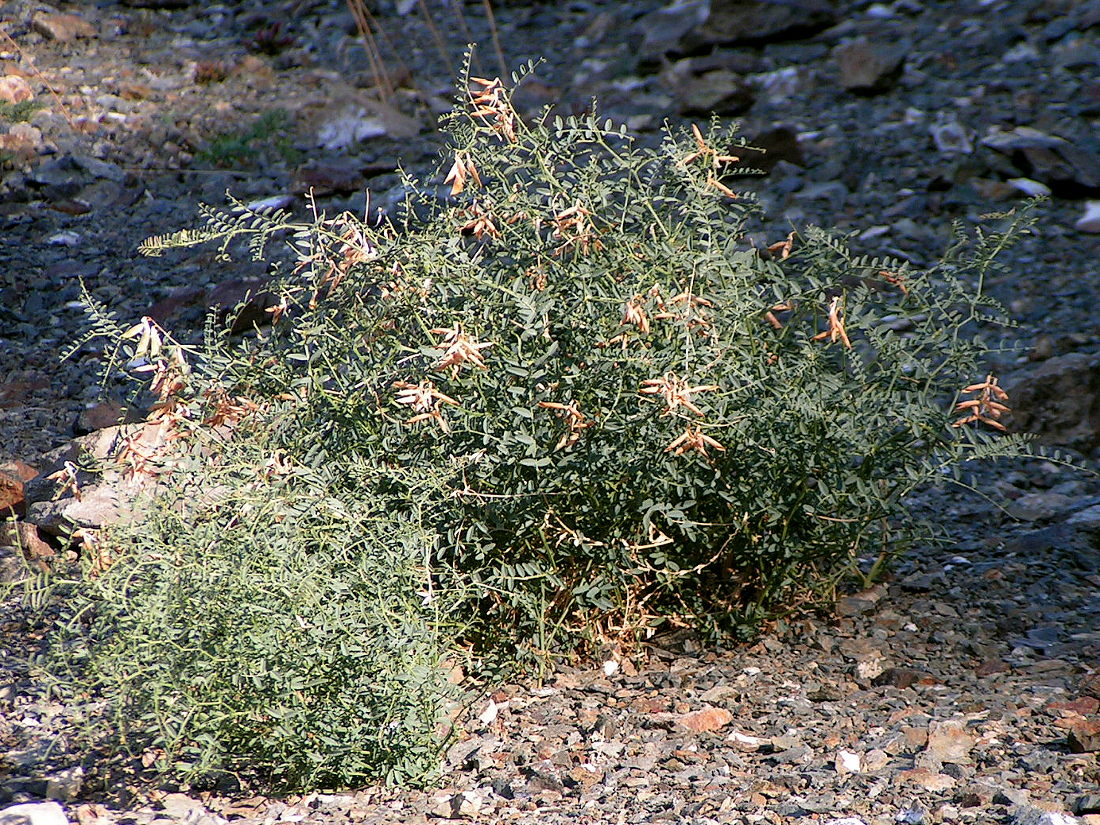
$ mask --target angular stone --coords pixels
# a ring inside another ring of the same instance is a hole
[[[68,825],[68,821],[60,804],[54,801],[37,803],[26,803],[13,805],[0,810],[0,825]]]
[[[95,37],[98,33],[95,26],[83,18],[73,14],[54,13],[39,11],[32,18],[31,25],[35,30],[49,38],[61,42],[67,42],[80,38],[88,38]]]
[[[682,715],[677,721],[678,726],[696,733],[716,731],[727,725],[734,719],[731,712],[723,708],[708,707],[701,710]]]
[[[933,720],[928,726],[928,741],[925,752],[927,756],[941,763],[968,764],[972,761],[969,754],[977,739],[966,731],[965,723],[961,720]]]
[[[12,522],[10,523],[0,523],[0,545],[15,547],[21,551],[25,559],[32,562],[48,559],[56,555],[54,549],[42,539],[35,525],[25,522]]]
[[[705,0],[688,0],[688,2],[675,2],[665,7],[651,12],[638,20],[634,30],[641,34],[642,41],[639,47],[639,53],[642,58],[654,58],[669,53],[680,51],[685,37],[705,21],[709,13],[709,3]]]
[[[983,145],[1007,156],[1015,167],[1019,169],[1027,176],[1047,184],[1055,193],[1072,196],[1085,192],[1100,192],[1100,161],[1094,153],[1058,136],[1050,135],[1030,127],[1023,126],[1007,131],[994,131],[981,141]]]
[[[696,76],[685,77],[674,89],[677,99],[679,111],[686,115],[737,115],[742,114],[752,107],[756,97],[753,87],[734,72],[722,68]]]
[[[34,93],[24,78],[18,75],[6,75],[0,78],[0,101],[10,104],[16,104],[34,99]]]
[[[1070,750],[1075,753],[1091,753],[1100,752],[1100,717],[1091,716],[1070,719],[1068,725],[1067,742]]]
[[[711,0],[709,16],[697,32],[704,43],[758,43],[809,36],[834,25],[838,20],[834,3],[824,0]]]
[[[881,92],[890,88],[900,76],[911,44],[903,42],[891,42],[873,41],[861,37],[838,46],[832,51],[840,71],[840,82],[842,87],[851,91],[863,93]]]
[[[1060,811],[1049,811],[1038,808],[1023,806],[1012,811],[1009,821],[1011,825],[1080,825],[1075,817]]]
[[[1050,358],[1018,374],[1008,390],[1013,411],[1012,418],[1015,430],[1034,434],[1045,443],[1071,447],[1087,453],[1100,444],[1100,356],[1076,352]]]
[[[937,773],[923,767],[918,767],[901,771],[897,775],[897,782],[902,783],[912,783],[930,791],[940,791],[949,790],[955,787],[958,782],[952,777],[943,773]]]
[[[1074,225],[1075,230],[1079,232],[1093,234],[1100,234],[1100,201],[1088,201],[1085,205],[1085,211],[1081,218],[1076,221]]]

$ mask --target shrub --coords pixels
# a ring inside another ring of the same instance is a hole
[[[300,223],[284,212],[206,211],[207,227],[146,241],[146,254],[220,239],[224,253],[244,237],[258,256],[283,239],[295,265],[279,280],[271,327],[237,342],[211,333],[192,370],[149,321],[127,332],[100,323],[131,363],[154,372],[163,420],[202,443],[203,462],[173,465],[176,490],[224,488],[215,505],[199,510],[160,507],[153,527],[124,531],[132,546],[92,585],[97,607],[83,665],[98,674],[117,710],[194,768],[252,763],[303,785],[378,774],[413,775],[430,728],[441,680],[430,668],[450,649],[470,648],[491,662],[538,661],[582,644],[639,639],[666,625],[751,634],[768,617],[826,594],[868,554],[885,559],[915,530],[906,497],[920,486],[946,479],[968,461],[1022,450],[1023,438],[998,435],[1004,396],[992,376],[972,385],[985,349],[977,326],[1004,320],[982,289],[997,253],[1028,227],[1029,215],[1001,216],[1003,230],[960,241],[931,269],[853,255],[838,235],[807,227],[758,250],[744,241],[757,207],[725,182],[741,145],[727,129],[670,130],[659,149],[647,149],[597,117],[522,122],[499,80],[470,79],[447,126],[444,193],[408,177],[407,199],[396,215],[366,220],[347,214]],[[259,484],[272,458],[288,472]],[[395,723],[394,750],[373,748]],[[125,679],[111,675],[123,659],[132,660]],[[357,754],[345,767],[340,747]]]
[[[109,531],[95,540],[97,566],[66,600],[67,619],[54,635],[51,671],[56,686],[106,699],[106,711],[90,715],[87,740],[141,756],[146,763],[191,781],[207,781],[228,774],[283,790],[351,786],[373,780],[419,784],[436,770],[442,712],[452,698],[443,667],[446,598],[427,600],[425,556],[434,542],[411,512],[391,512],[363,501],[348,502],[339,492],[348,478],[300,467],[258,439],[243,438],[223,448],[217,461],[178,469],[191,477],[150,503],[140,526]],[[342,475],[356,472],[342,464]]]

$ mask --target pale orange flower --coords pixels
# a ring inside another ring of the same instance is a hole
[[[665,448],[665,452],[672,452],[676,455],[680,455],[690,451],[695,451],[708,459],[707,446],[723,452],[727,449],[716,440],[702,432],[699,428],[689,425],[682,434]]]
[[[430,380],[424,380],[417,384],[401,381],[395,382],[393,386],[397,389],[396,398],[397,403],[410,406],[412,410],[418,414],[407,420],[405,424],[413,424],[428,420],[434,420],[443,432],[450,433],[450,427],[442,414],[440,404],[460,405],[458,401],[436,390],[435,385]]]
[[[483,369],[487,368],[480,351],[492,346],[492,342],[479,342],[467,336],[460,325],[456,323],[453,328],[436,328],[429,330],[433,334],[445,336],[441,343],[447,347],[440,361],[435,364],[433,368],[440,371],[451,368],[453,377],[457,376],[463,367],[469,365]]]
[[[998,419],[1006,412],[1010,412],[1010,408],[1000,402],[1008,400],[1008,395],[998,384],[998,379],[989,373],[984,382],[970,385],[962,389],[961,393],[978,393],[978,397],[956,404],[955,410],[966,410],[969,414],[952,423],[954,427],[960,427],[973,422],[982,422],[1002,431],[1008,430]]]
[[[692,395],[701,392],[716,391],[720,388],[716,385],[705,385],[689,386],[688,382],[671,373],[660,378],[644,380],[639,390],[639,394],[652,395],[660,395],[665,402],[666,408],[661,415],[669,415],[681,406],[703,418],[704,414],[691,399]]]
[[[826,330],[812,337],[815,341],[828,339],[831,343],[841,339],[845,347],[851,349],[852,345],[846,332],[842,316],[841,301],[840,296],[836,296],[832,299],[828,313],[827,320],[828,326]]]
[[[557,411],[559,415],[565,419],[569,429],[558,441],[554,450],[558,450],[572,446],[578,441],[582,431],[592,426],[595,422],[588,420],[586,415],[579,410],[576,401],[572,401],[568,404],[553,402],[540,401],[537,406]]]

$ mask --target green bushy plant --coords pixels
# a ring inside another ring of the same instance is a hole
[[[174,489],[221,489],[221,502],[205,511],[160,509],[154,528],[125,528],[124,552],[92,586],[96,634],[78,628],[80,667],[105,677],[122,659],[136,658],[125,679],[101,679],[117,708],[135,700],[134,725],[202,770],[250,763],[305,785],[386,773],[419,747],[359,751],[346,770],[311,738],[347,722],[346,746],[393,725],[421,744],[431,715],[413,697],[439,695],[430,663],[461,647],[498,662],[546,661],[553,653],[612,639],[631,642],[669,625],[752,634],[766,618],[829,592],[863,557],[893,553],[916,528],[906,508],[910,492],[955,474],[964,462],[1021,451],[1024,438],[998,434],[1004,392],[978,369],[988,349],[976,335],[979,324],[1004,321],[982,288],[998,252],[1029,226],[1030,215],[1000,216],[1001,230],[963,238],[930,269],[852,255],[841,236],[808,227],[759,250],[744,239],[757,207],[725,182],[741,145],[727,129],[670,130],[659,149],[648,149],[597,118],[520,120],[499,80],[471,79],[447,125],[443,191],[408,177],[404,205],[389,217],[341,215],[297,222],[284,212],[206,211],[207,227],[146,241],[145,253],[220,240],[225,253],[242,237],[259,257],[284,240],[294,265],[279,281],[271,326],[238,342],[211,332],[198,359],[167,359],[154,327],[98,330],[119,340],[123,362],[149,361],[170,422],[204,458],[188,471],[186,449],[173,470]],[[339,617],[294,648],[281,635],[303,609]],[[286,457],[286,487],[257,490],[255,476],[272,456]],[[389,626],[416,640],[413,664],[386,633]],[[238,628],[255,641],[226,656],[225,631]],[[342,651],[368,639],[374,647],[367,663]],[[354,691],[364,718],[353,714],[336,685]],[[295,719],[283,738],[271,734],[283,712]],[[210,565],[218,575],[173,575]],[[311,658],[339,660],[318,673]],[[378,693],[362,685],[384,673]],[[223,433],[227,408],[238,423]]]
[[[440,727],[447,704],[455,699],[441,660],[447,652],[447,598],[425,599],[432,589],[425,564],[434,540],[411,512],[399,513],[346,497],[346,487],[357,470],[344,464],[339,474],[300,467],[260,438],[243,437],[225,448],[216,461],[179,462],[173,470],[192,479],[148,502],[139,528],[118,528],[96,538],[93,570],[65,599],[66,616],[54,637],[50,679],[59,690],[105,699],[106,711],[89,714],[86,741],[141,756],[146,764],[195,782],[230,774],[285,791],[355,785],[374,780],[419,784],[431,777],[437,765]],[[416,487],[433,483],[421,478],[409,481]]]

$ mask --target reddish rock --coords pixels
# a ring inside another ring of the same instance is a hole
[[[697,733],[716,731],[729,724],[733,719],[732,713],[722,708],[707,707],[701,710],[685,714],[677,720],[677,724],[681,727]]]
[[[18,75],[6,75],[0,79],[0,101],[13,105],[33,99],[34,95],[29,85],[24,78]]]
[[[1091,753],[1100,752],[1100,717],[1092,716],[1070,719],[1068,727],[1067,742],[1070,750],[1075,753]]]
[[[0,463],[0,520],[14,512],[18,515],[22,515],[24,511],[24,484],[39,474],[36,469],[21,461]]]
[[[54,549],[42,539],[35,525],[24,522],[14,522],[0,525],[0,545],[15,547],[21,550],[22,554],[28,561],[37,562],[54,557],[56,553]]]
[[[1052,702],[1047,705],[1047,708],[1052,711],[1066,711],[1084,716],[1097,713],[1100,708],[1100,700],[1092,696],[1084,696],[1073,700],[1058,702]]]
[[[983,661],[974,670],[976,676],[981,677],[999,673],[1011,672],[1011,667],[1004,661],[997,659]]]

